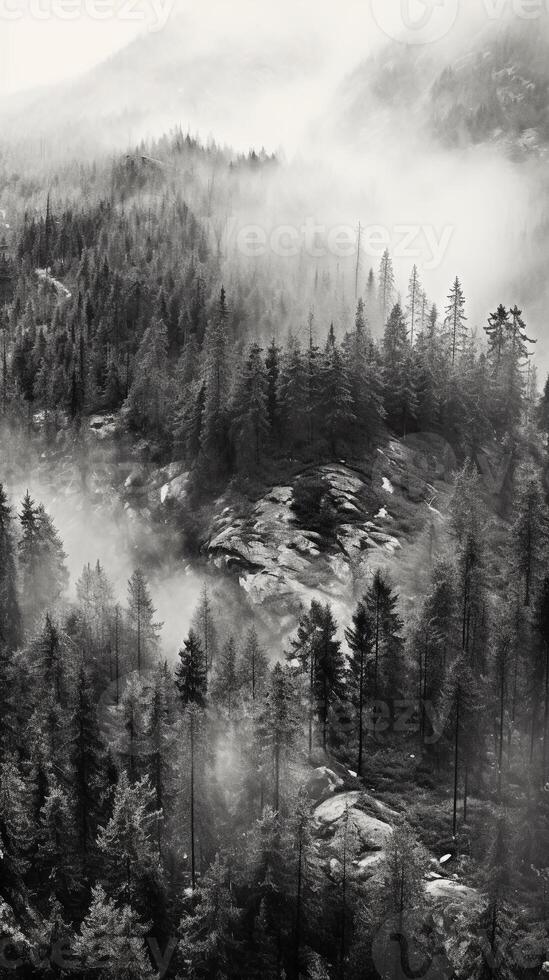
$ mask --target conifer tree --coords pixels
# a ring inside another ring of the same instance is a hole
[[[146,577],[141,569],[136,569],[128,581],[128,621],[132,639],[136,668],[139,673],[153,662],[158,646],[158,641],[161,624],[154,621],[155,612]]]
[[[356,441],[361,447],[364,439],[368,448],[378,434],[384,416],[383,399],[383,389],[379,359],[376,349],[371,339],[366,322],[363,303],[360,299],[357,306],[354,332],[346,337],[343,346],[346,370],[349,381],[352,404],[352,420],[356,433]]]
[[[265,688],[268,676],[268,659],[260,643],[254,626],[249,629],[241,654],[238,666],[242,689],[248,689],[253,702],[262,694]]]
[[[365,596],[363,601],[365,609],[371,621],[372,631],[373,664],[372,697],[375,712],[379,697],[392,700],[397,697],[402,681],[401,661],[402,643],[401,632],[403,624],[397,612],[398,597],[393,591],[387,578],[380,569],[374,575],[372,584]]]
[[[270,428],[268,409],[269,379],[262,358],[262,351],[258,344],[253,344],[250,348],[238,382],[232,409],[234,437],[240,466],[247,471],[250,466],[258,466],[262,459],[269,436]]]
[[[392,260],[389,251],[386,249],[382,257],[380,265],[378,284],[378,298],[379,302],[382,328],[385,329],[389,313],[393,307],[395,284],[395,280]]]
[[[346,630],[346,639],[351,652],[347,684],[352,702],[357,713],[358,743],[357,770],[358,777],[362,774],[364,735],[364,713],[371,673],[370,669],[373,644],[373,635],[372,622],[363,602],[359,602],[352,619],[353,627]]]
[[[228,463],[227,455],[228,403],[230,382],[229,365],[228,312],[224,288],[222,288],[216,314],[208,326],[205,339],[204,352],[204,406],[202,418],[201,441],[201,456],[207,471],[215,478],[225,473]]]
[[[423,291],[418,270],[416,265],[414,265],[410,276],[408,291],[408,298],[406,310],[406,315],[409,328],[410,346],[413,347],[418,334],[422,328],[422,319]]]
[[[21,619],[17,594],[16,568],[12,524],[12,514],[4,487],[0,483],[0,655],[4,656],[15,651],[21,638]]]
[[[350,380],[342,354],[335,341],[335,337],[332,330],[328,339],[322,362],[321,373],[321,383],[324,397],[323,426],[328,446],[332,456],[336,456],[341,443],[348,438],[348,433],[353,430],[356,419],[354,414]]]
[[[206,977],[225,976],[234,976],[236,972],[239,952],[238,926],[241,917],[234,900],[230,886],[229,871],[223,859],[218,854],[202,880],[198,891],[197,902],[190,913],[184,916],[179,927],[182,937],[180,944],[181,956],[190,964],[189,977],[193,980],[202,980]]]
[[[512,530],[514,555],[518,572],[522,581],[524,593],[524,606],[529,607],[539,571],[544,539],[547,532],[547,517],[540,486],[535,479],[529,479],[520,491],[516,506],[516,516]]]
[[[273,668],[264,703],[260,713],[259,728],[261,741],[270,757],[273,779],[273,807],[276,813],[280,810],[281,780],[286,768],[289,751],[295,744],[299,727],[299,720],[296,708],[296,696],[290,673],[279,664]]]
[[[112,815],[104,827],[100,828],[97,840],[98,847],[103,856],[104,884],[108,895],[116,901],[128,902],[138,909],[147,909],[147,887],[149,880],[158,876],[158,862],[155,830],[162,815],[154,809],[155,791],[146,777],[132,784],[123,771],[119,777],[114,796]]]
[[[100,884],[93,888],[90,907],[73,945],[74,954],[85,973],[116,980],[155,980],[157,973],[153,970],[144,939],[148,931],[148,924],[144,924],[128,904],[119,905],[109,896]]]
[[[179,661],[175,670],[175,680],[181,701],[183,705],[196,704],[200,707],[204,707],[206,703],[207,687],[207,674],[205,656],[200,639],[197,633],[191,628],[188,637],[178,655]]]
[[[237,668],[237,649],[234,637],[230,636],[221,651],[217,659],[215,674],[212,686],[212,694],[216,701],[226,709],[230,719],[237,704],[237,698],[241,684]]]
[[[75,825],[79,850],[87,870],[88,860],[93,850],[99,822],[103,813],[103,802],[107,789],[106,766],[106,751],[100,732],[96,705],[94,699],[92,686],[85,666],[82,662],[77,673],[71,722],[73,735],[71,745],[71,783]]]
[[[467,318],[465,314],[465,298],[460,280],[456,277],[447,299],[448,304],[445,310],[445,316],[444,327],[450,354],[451,365],[454,366],[458,355],[464,351],[467,330],[466,326]]]
[[[385,398],[385,408],[389,424],[397,431],[405,435],[416,417],[417,405],[413,376],[413,353],[410,348],[407,329],[400,305],[398,303],[392,310],[385,329],[384,340]]]

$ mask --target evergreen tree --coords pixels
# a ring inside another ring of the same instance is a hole
[[[104,827],[100,828],[97,840],[98,847],[103,856],[104,883],[107,894],[116,901],[128,902],[139,911],[148,909],[150,881],[158,877],[158,862],[155,830],[162,815],[154,809],[155,791],[146,777],[132,784],[124,772],[119,777],[114,796],[112,815]]]
[[[262,694],[265,688],[269,672],[267,656],[261,646],[255,629],[253,625],[249,630],[243,647],[238,666],[242,689],[248,689],[253,701]]]
[[[155,612],[146,577],[141,569],[136,569],[128,581],[128,618],[135,655],[135,664],[139,674],[143,669],[153,662],[158,646],[158,640],[161,624],[154,622]]]
[[[448,296],[448,304],[446,308],[444,325],[446,338],[449,348],[451,363],[454,367],[458,355],[462,353],[465,347],[467,330],[466,324],[467,320],[465,313],[465,298],[460,280],[457,276]]]
[[[7,497],[4,487],[0,483],[0,652],[3,656],[16,650],[21,637],[21,619],[17,594],[15,551],[13,537],[11,509],[8,505]]]
[[[336,343],[332,328],[326,347],[321,368],[321,383],[324,396],[323,427],[328,446],[332,456],[336,456],[341,442],[347,440],[349,431],[353,429],[356,419],[354,414],[350,380],[342,354]]]
[[[410,346],[413,348],[415,339],[422,328],[423,289],[422,288],[418,270],[416,265],[414,265],[410,277],[408,291],[408,299],[406,311],[407,321],[409,325]]]
[[[529,607],[539,570],[547,524],[547,519],[540,486],[535,479],[529,479],[519,493],[516,508],[516,516],[513,526],[513,548],[516,567],[523,583],[524,595],[524,606]]]
[[[229,368],[228,312],[224,288],[222,288],[216,314],[207,329],[204,346],[204,406],[202,418],[201,441],[201,458],[207,472],[215,478],[224,475],[228,466],[227,447],[228,420],[227,416],[230,381]]]
[[[357,774],[362,775],[364,735],[364,712],[368,692],[373,642],[373,634],[372,623],[363,602],[359,602],[352,619],[353,626],[345,631],[346,638],[351,654],[349,661],[349,670],[347,682],[351,700],[357,713],[358,741]]]
[[[202,585],[200,601],[193,617],[193,627],[199,638],[204,652],[205,665],[207,672],[211,669],[216,660],[217,654],[217,634],[210,597],[206,584]]]
[[[148,926],[142,922],[129,905],[119,905],[109,897],[101,885],[96,885],[93,890],[90,907],[73,945],[73,952],[86,975],[92,974],[102,980],[153,980],[157,975],[153,969],[146,948],[145,942]]]
[[[382,328],[385,329],[390,310],[393,308],[393,304],[395,287],[395,281],[392,260],[389,251],[386,249],[382,257],[380,266],[378,284],[378,296]]]
[[[413,352],[410,348],[407,329],[400,305],[398,303],[392,310],[385,329],[384,342],[385,408],[389,425],[405,436],[416,416],[417,404],[413,378]]]
[[[401,632],[403,624],[397,612],[398,597],[393,591],[388,580],[381,570],[376,570],[372,584],[365,596],[363,602],[365,610],[371,622],[372,630],[373,667],[372,691],[373,711],[377,711],[377,704],[379,697],[392,702],[398,695],[402,681],[402,643]]]
[[[183,705],[196,704],[200,707],[204,707],[206,703],[207,687],[207,675],[204,651],[198,635],[192,628],[179,653],[179,662],[176,667],[175,672],[176,685]]]
[[[100,732],[95,701],[89,676],[82,662],[77,674],[71,723],[73,734],[71,746],[71,781],[75,826],[80,854],[87,871],[90,858],[93,854],[98,825],[104,811],[104,801],[108,786],[106,776],[106,753]]]
[[[234,637],[230,636],[218,656],[212,688],[212,693],[215,700],[227,710],[228,716],[230,718],[236,706],[237,698],[241,685],[237,667],[237,649]]]
[[[256,343],[250,347],[237,387],[232,408],[234,434],[238,459],[241,467],[247,471],[251,465],[257,466],[261,461],[270,432],[268,397],[269,393],[269,378],[263,362],[261,348]]]
[[[239,947],[238,930],[240,915],[234,901],[229,882],[229,872],[225,863],[218,855],[201,882],[197,898],[197,902],[190,913],[183,917],[180,927],[182,938],[180,944],[181,956],[190,964],[189,977],[193,980],[206,980],[210,977],[239,977],[238,962]]]
[[[259,720],[259,731],[261,740],[270,758],[273,777],[273,807],[276,813],[280,810],[281,780],[287,764],[289,751],[295,744],[299,727],[299,720],[296,708],[296,695],[290,674],[278,664],[273,669],[269,685]]]

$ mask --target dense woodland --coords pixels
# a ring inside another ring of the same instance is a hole
[[[402,976],[403,949],[392,941],[390,922],[437,975],[473,980],[537,977],[548,955],[549,811],[549,600],[547,496],[549,389],[539,398],[525,317],[517,306],[498,305],[478,337],[468,323],[464,286],[456,278],[439,310],[428,300],[414,266],[406,293],[399,297],[390,255],[359,284],[354,318],[335,270],[309,270],[306,318],[291,323],[297,304],[267,262],[256,274],[223,256],[183,198],[168,191],[157,158],[219,156],[229,181],[279,164],[262,156],[235,161],[176,137],[149,157],[122,158],[100,175],[82,169],[83,198],[62,205],[46,194],[40,210],[22,211],[4,258],[1,410],[6,423],[40,428],[46,447],[61,429],[79,432],[94,413],[108,413],[157,460],[185,459],[196,495],[210,498],[221,489],[268,486],[273,471],[346,456],[368,460],[385,441],[419,431],[441,434],[460,461],[448,510],[449,545],[429,571],[430,585],[414,614],[404,617],[397,589],[382,570],[371,569],[370,584],[347,621],[338,623],[330,606],[315,600],[303,610],[288,644],[262,643],[254,626],[243,631],[204,589],[191,629],[167,660],[146,574],[136,568],[121,602],[106,570],[90,556],[70,600],[63,543],[48,513],[29,491],[18,507],[10,506],[8,486],[0,489],[0,921],[5,974],[25,976],[231,978],[235,977],[392,978]],[[348,809],[330,840],[321,840],[313,816],[311,769],[323,765],[344,773],[351,787],[372,792],[397,814],[384,859],[366,882],[356,869],[361,847]],[[449,852],[460,880],[477,889],[478,899],[441,923],[423,888],[430,855]],[[484,448],[508,461],[497,495],[487,489],[477,469],[478,453]],[[322,513],[323,489],[309,486],[295,503],[296,515]]]

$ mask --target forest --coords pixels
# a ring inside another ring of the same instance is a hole
[[[203,519],[227,493],[244,507],[278,482],[292,482],[292,520],[330,542],[341,518],[315,467],[344,460],[373,473],[378,453],[416,434],[433,434],[452,447],[456,462],[444,518],[447,536],[425,565],[426,587],[411,605],[373,553],[362,556],[369,582],[343,619],[321,595],[304,604],[287,640],[239,617],[205,586],[177,651],[165,646],[146,567],[138,566],[122,586],[92,554],[71,588],[62,537],[32,485],[18,501],[0,467],[0,976],[125,978],[309,978],[313,980],[536,978],[549,971],[549,522],[549,381],[541,394],[526,315],[511,296],[494,296],[493,311],[479,331],[468,320],[466,284],[454,276],[439,307],[428,297],[415,264],[401,293],[389,249],[372,270],[356,269],[353,287],[339,268],[305,259],[293,283],[273,256],[253,264],[225,248],[214,224],[220,200],[260,186],[282,164],[263,152],[239,157],[179,133],[94,166],[66,164],[57,184],[2,164],[1,195],[11,220],[1,251],[1,441],[32,439],[46,454],[62,444],[78,445],[94,418],[110,419],[114,441],[127,439],[158,467],[180,460],[189,474],[188,497],[170,519],[195,522],[196,551],[202,549]],[[487,484],[480,461],[485,453],[500,467],[497,485]]]

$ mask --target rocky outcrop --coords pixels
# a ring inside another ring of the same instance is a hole
[[[275,486],[252,504],[227,499],[212,523],[205,547],[209,560],[221,569],[231,569],[238,577],[239,583],[254,604],[270,607],[280,620],[295,618],[296,613],[314,597],[330,601],[336,612],[347,613],[357,591],[363,587],[369,570],[377,566],[398,565],[402,547],[428,523],[440,524],[444,520],[439,509],[455,460],[444,441],[435,436],[421,435],[391,442],[361,468],[345,462],[310,468],[290,483]],[[325,486],[331,523],[327,528],[295,507],[296,486],[302,478]]]

